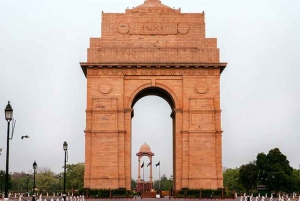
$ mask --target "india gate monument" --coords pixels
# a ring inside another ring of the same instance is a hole
[[[115,189],[122,188],[131,189],[131,178],[136,178],[136,173],[131,173],[131,159],[136,155],[131,153],[133,107],[138,100],[149,95],[156,95],[167,101],[172,109],[173,129],[173,153],[173,190],[190,189],[212,189],[223,188],[222,163],[222,137],[220,99],[220,77],[227,64],[220,62],[216,38],[206,38],[205,31],[205,13],[182,13],[181,9],[173,9],[163,4],[158,0],[140,0],[142,4],[131,9],[126,9],[124,13],[102,13],[101,38],[90,38],[90,46],[87,52],[87,61],[80,63],[82,69],[87,79],[87,97],[85,143],[85,163],[84,188],[95,189]]]

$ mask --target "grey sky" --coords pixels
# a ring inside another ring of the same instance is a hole
[[[17,121],[14,139],[10,143],[10,171],[28,171],[32,169],[32,164],[35,159],[39,166],[46,166],[57,172],[62,171],[64,155],[62,145],[65,140],[69,145],[69,163],[84,162],[84,138],[86,98],[86,80],[78,63],[86,61],[86,50],[89,46],[89,37],[100,37],[101,12],[124,12],[127,7],[134,7],[143,3],[143,0],[53,0],[49,1],[31,0],[1,0],[0,5],[0,61],[1,65],[0,78],[0,108],[3,112],[0,121],[0,145],[3,149],[0,159],[0,169],[5,170],[6,136],[7,123],[4,118],[4,109],[10,99],[14,112],[14,116]],[[171,7],[180,7],[183,13],[205,11],[206,37],[218,38],[221,62],[229,62],[221,77],[221,98],[223,141],[223,166],[234,168],[253,160],[259,152],[266,152],[277,146],[288,158],[294,168],[298,168],[300,161],[299,155],[300,129],[300,67],[300,22],[300,0],[254,0],[250,1],[240,0],[162,0],[163,3]],[[172,159],[170,109],[167,103],[160,98],[146,97],[135,104],[135,116],[133,120],[133,178],[137,171],[135,154],[143,143],[147,142],[155,153],[154,161],[162,160],[161,173],[170,176],[172,172]],[[155,125],[145,124],[150,120],[156,120],[160,127],[155,130]],[[21,135],[30,135],[29,139],[20,140]],[[155,167],[154,178],[159,176]],[[144,121],[139,115],[150,118]]]

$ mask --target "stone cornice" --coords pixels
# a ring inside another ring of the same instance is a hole
[[[182,129],[181,134],[190,134],[192,133],[206,135],[215,135],[213,134],[219,135],[223,133],[223,131],[219,130],[183,130]]]
[[[87,68],[95,68],[120,69],[124,68],[129,69],[127,68],[132,69],[137,68],[137,69],[141,68],[148,69],[158,69],[156,68],[168,69],[172,68],[173,69],[196,69],[200,68],[211,69],[220,69],[221,73],[225,68],[227,65],[227,63],[206,63],[198,62],[180,63],[172,62],[168,63],[154,62],[149,62],[147,63],[143,62],[139,63],[139,62],[132,63],[128,62],[118,63],[98,63],[80,62],[80,65],[86,77],[87,77]]]
[[[84,130],[85,135],[86,134],[90,134],[95,133],[93,134],[98,133],[106,133],[104,134],[111,133],[126,134],[126,131],[124,130]]]

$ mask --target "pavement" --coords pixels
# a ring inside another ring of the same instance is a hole
[[[158,199],[156,198],[145,198],[141,199],[140,197],[135,198],[131,198],[109,199],[86,199],[85,197],[84,201],[110,201],[114,200],[118,201],[125,200],[131,200],[150,201],[154,201],[154,200],[158,201],[162,200],[161,201],[165,200],[165,201],[169,200],[184,201],[194,200],[209,201],[222,201],[220,200],[229,201],[240,201],[240,197],[233,199],[208,199],[186,198],[171,198],[170,200],[168,196],[166,196],[166,197]],[[30,201],[32,200],[31,196],[30,198],[26,197],[24,197],[23,196],[22,201]],[[20,199],[16,198],[10,198],[10,201],[17,201]],[[47,199],[43,197],[43,201],[46,199],[47,201],[51,201],[51,197],[47,197]],[[279,201],[278,198],[273,198],[273,201]],[[0,201],[3,201],[3,198],[0,198]],[[299,200],[297,199],[298,200],[293,199],[290,200],[297,201]],[[56,198],[52,197],[56,201]],[[267,201],[269,201],[269,199],[264,200]],[[254,201],[256,200],[254,199],[253,199]],[[61,197],[60,198],[61,200]]]

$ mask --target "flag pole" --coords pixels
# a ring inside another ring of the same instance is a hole
[[[159,192],[160,190],[160,184],[161,180],[160,175],[160,163],[159,166]]]
[[[144,177],[144,165],[143,167],[143,194],[144,192],[144,182],[145,184]],[[144,164],[144,162],[142,163]]]

